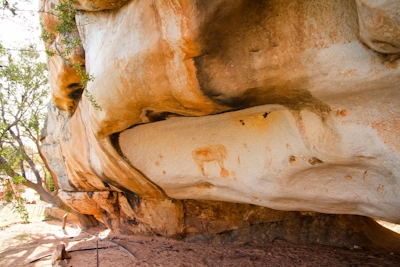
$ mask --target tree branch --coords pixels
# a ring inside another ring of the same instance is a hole
[[[34,174],[37,179],[37,183],[41,188],[42,186],[42,180],[41,176],[39,172],[36,168],[36,166],[34,162],[30,156],[28,155],[26,151],[23,143],[19,135],[18,137],[11,129],[9,131],[10,133],[17,142],[18,142],[19,146],[20,149],[25,158]]]

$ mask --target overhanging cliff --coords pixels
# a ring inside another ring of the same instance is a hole
[[[398,238],[379,228],[370,218],[377,218],[400,224],[400,147],[399,106],[400,4],[396,1],[229,1],[225,0],[155,1],[134,0],[111,3],[107,1],[76,1],[78,30],[74,34],[82,39],[82,46],[73,50],[72,61],[85,64],[86,71],[95,77],[86,87],[92,99],[82,95],[83,89],[79,85],[81,78],[70,63],[57,56],[49,58],[51,88],[54,104],[50,107],[46,132],[42,147],[52,170],[57,176],[58,194],[67,204],[81,213],[93,215],[113,230],[126,233],[170,236],[189,239],[199,237],[227,242],[281,238],[296,241],[344,245],[354,243],[380,243],[379,234],[396,243]],[[58,18],[43,12],[44,27],[51,32]],[[46,43],[48,47],[57,47],[64,37],[53,31],[56,37]],[[51,10],[59,1],[44,1],[44,10]],[[102,109],[93,106],[93,98]]]

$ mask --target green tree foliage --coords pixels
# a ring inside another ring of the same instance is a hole
[[[53,184],[53,180],[45,159],[40,150],[40,132],[47,110],[48,95],[47,64],[40,61],[39,53],[34,45],[19,48],[19,55],[15,54],[15,49],[5,49],[0,42],[0,181],[8,190],[3,200],[12,202],[15,211],[19,212],[24,220],[28,219],[24,206],[25,200],[19,196],[19,185],[23,185],[33,189],[40,195],[41,199],[75,215],[79,220],[84,229],[98,224],[97,220],[91,215],[83,215],[70,208],[57,196],[57,186]],[[0,8],[3,12],[1,19],[15,18],[22,10],[17,7],[21,2],[30,3],[32,0],[0,0]],[[34,178],[30,180],[27,174],[31,174]]]
[[[48,91],[46,87],[47,83],[47,79],[46,64],[38,61],[39,54],[35,52],[21,51],[17,60],[0,46],[0,150],[0,170],[3,178],[2,181],[3,185],[8,185],[8,190],[5,200],[13,203],[14,209],[20,213],[22,218],[26,221],[28,219],[26,211],[23,205],[24,201],[19,195],[16,185],[23,184],[29,184],[33,182],[26,180],[26,171],[35,170],[39,178],[38,182],[41,182],[41,175],[36,169],[37,164],[42,163],[35,160],[32,151],[31,147],[38,147],[39,143],[39,137],[40,123],[44,118],[45,101],[47,101]],[[31,46],[28,50],[35,50]],[[36,184],[35,187],[42,185]]]
[[[2,183],[8,187],[8,191],[6,195],[5,200],[13,203],[14,210],[20,213],[23,219],[27,221],[27,214],[24,208],[24,201],[19,195],[17,185],[21,184],[35,190],[41,197],[45,201],[74,214],[80,220],[83,227],[89,227],[97,224],[93,217],[80,214],[72,210],[57,196],[56,192],[49,192],[46,181],[50,175],[45,159],[40,150],[40,130],[45,118],[48,96],[48,86],[46,64],[39,61],[39,55],[32,46],[28,49],[24,49],[16,56],[5,50],[0,45],[0,176]],[[28,179],[28,173],[32,173],[35,179]]]
[[[47,91],[42,89],[37,93],[41,87],[47,83],[46,64],[41,63],[37,60],[39,56],[38,53],[32,52],[37,50],[35,46],[12,47],[4,48],[0,43],[0,110],[1,114],[0,119],[0,185],[6,188],[6,193],[2,197],[2,201],[13,203],[13,210],[20,214],[24,221],[28,221],[28,215],[24,205],[26,200],[19,196],[22,192],[21,186],[26,182],[26,172],[30,170],[28,163],[24,158],[24,149],[33,156],[31,147],[35,147],[35,141],[40,127],[38,122],[43,119],[43,110],[45,106],[43,102],[47,99]],[[30,23],[26,23],[32,15],[31,11],[20,9],[21,5],[28,5],[32,0],[0,0],[1,22],[8,21],[12,23],[10,25],[24,23],[27,31],[34,32],[34,26]],[[28,106],[34,106],[38,105],[34,112],[27,112]],[[33,157],[35,164],[39,166],[41,163],[38,156]],[[44,172],[45,181],[49,181],[52,178]],[[15,54],[17,49],[24,51],[18,56]],[[21,91],[23,87],[31,89],[33,91]],[[25,144],[21,150],[19,141]],[[14,54],[10,54],[11,50]]]

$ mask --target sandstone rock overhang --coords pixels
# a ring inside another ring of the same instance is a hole
[[[73,87],[80,79],[62,59],[55,57],[49,60],[51,88],[55,105],[70,114],[51,108],[43,147],[53,171],[57,175],[60,194],[67,203],[81,212],[94,215],[112,229],[136,232],[169,235],[184,235],[209,231],[197,226],[188,226],[187,199],[243,203],[289,211],[312,211],[333,214],[355,214],[400,223],[399,84],[400,79],[398,22],[400,6],[396,1],[324,1],[153,1],[137,1],[120,1],[112,11],[107,1],[98,1],[90,8],[87,1],[77,1],[77,8],[82,9],[76,19],[83,46],[76,50],[74,60],[85,63],[87,72],[96,77],[86,88],[101,107],[101,111],[94,108],[85,97],[80,98],[71,93],[82,88]],[[240,227],[224,221],[224,231]],[[45,26],[51,30],[52,17],[45,17]],[[266,208],[265,213],[274,213]]]

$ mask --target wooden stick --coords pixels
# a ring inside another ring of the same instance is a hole
[[[63,217],[62,229],[65,229],[67,220],[68,213],[66,213]]]
[[[92,250],[104,249],[117,247],[119,246],[109,246],[105,247],[89,248],[76,249],[74,250],[69,250],[67,251],[68,253],[81,251]],[[47,254],[39,257],[29,262],[30,263],[32,263],[44,258],[49,257],[53,254],[51,253],[52,254]]]
[[[116,245],[122,250],[128,254],[133,258],[136,259],[136,257],[128,250],[122,246],[117,243],[114,242],[108,239],[104,239],[97,237],[97,236],[90,233],[86,231],[79,227],[80,226],[74,223],[70,222],[69,223],[74,225],[79,229],[80,229],[81,232],[84,232],[94,237],[96,237],[101,240],[99,241],[104,241],[112,243]]]
[[[118,246],[120,250],[122,250],[131,256],[132,258],[136,259],[136,257],[128,250],[122,246],[108,239],[101,239],[99,240],[109,242]]]

